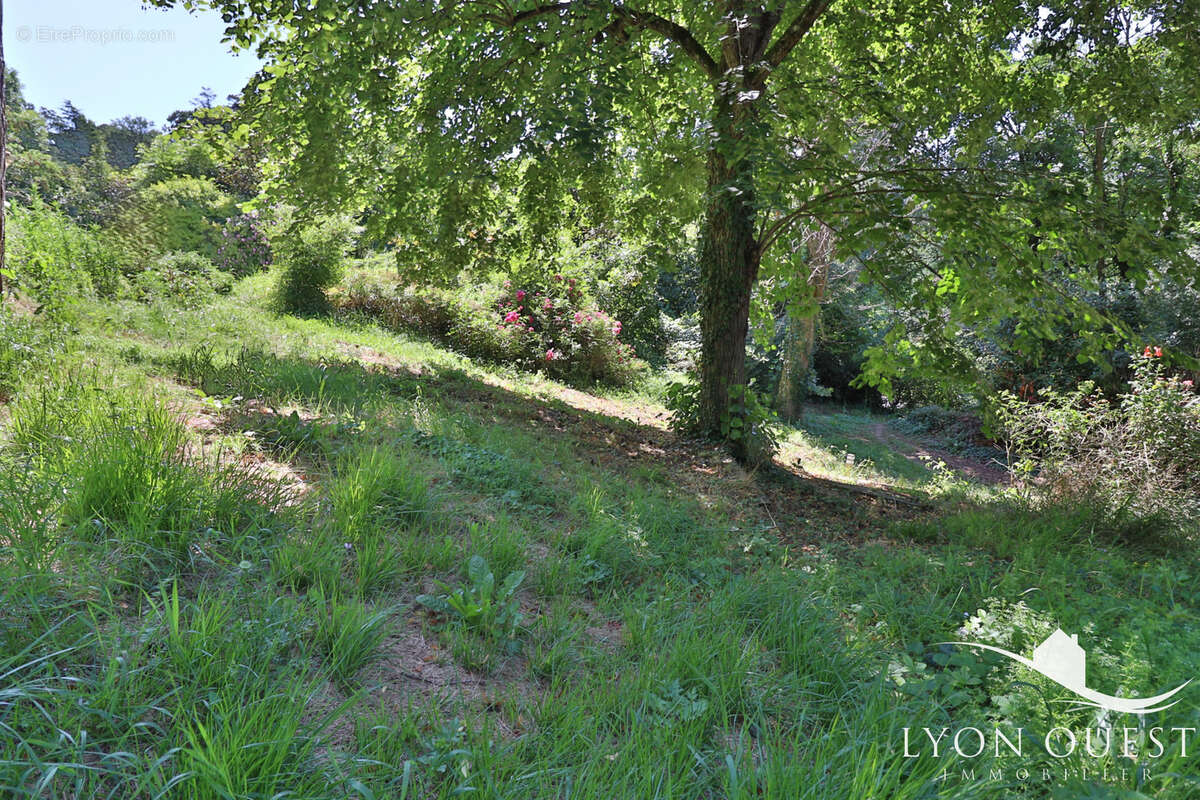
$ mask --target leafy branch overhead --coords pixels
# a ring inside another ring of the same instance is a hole
[[[1194,270],[1176,221],[1195,198],[1180,191],[1178,168],[1114,164],[1106,141],[1130,135],[1171,153],[1192,136],[1198,111],[1188,65],[1197,63],[1196,4],[1170,1],[1092,4],[1000,2],[718,2],[565,0],[557,3],[500,2],[216,0],[233,44],[256,48],[267,64],[245,99],[253,129],[274,152],[267,186],[284,199],[363,212],[372,227],[397,243],[404,270],[420,282],[447,281],[464,269],[482,272],[544,257],[564,228],[605,230],[648,243],[661,258],[695,247],[700,261],[701,427],[717,433],[733,386],[746,385],[744,354],[752,294],[786,287],[803,268],[804,241],[818,228],[834,234],[837,258],[861,261],[861,275],[922,317],[921,327],[896,332],[938,362],[939,340],[997,319],[1013,319],[1032,332],[1063,321],[1094,342],[1084,355],[1094,357],[1127,333],[1114,321],[1085,307],[1077,290],[1102,291],[1111,271],[1137,283],[1161,270]],[[1094,141],[1092,163],[1059,159],[1054,151],[1067,127]],[[875,357],[867,376],[883,387],[901,365],[891,352]],[[799,290],[779,297],[798,309],[808,301]]]

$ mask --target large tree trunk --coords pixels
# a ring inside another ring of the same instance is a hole
[[[700,252],[700,294],[701,336],[699,423],[704,433],[719,434],[722,417],[730,408],[730,386],[745,385],[745,346],[748,329],[751,292],[758,275],[761,255],[755,229],[755,187],[752,157],[747,156],[746,138],[765,134],[763,120],[757,119],[756,107],[764,93],[767,70],[762,69],[772,31],[779,21],[779,13],[749,0],[727,0],[722,4],[727,25],[722,41],[718,66],[723,76],[714,84],[715,96],[711,148],[708,158],[708,204]],[[735,456],[742,460],[748,455],[744,439],[732,442]]]
[[[730,164],[719,143],[717,149],[710,153],[708,182],[709,200],[700,254],[700,297],[701,341],[699,422],[703,431],[712,434],[719,433],[722,417],[730,407],[730,386],[745,385],[745,347],[748,330],[751,291],[757,277],[759,264],[755,228],[753,183],[748,164]],[[727,107],[728,123],[733,124],[732,109]],[[743,456],[735,441],[735,455]]]
[[[799,419],[803,401],[807,394],[808,378],[811,368],[820,304],[825,296],[834,241],[832,231],[823,225],[808,234],[807,241],[806,278],[812,303],[810,307],[798,312],[789,310],[785,319],[786,330],[782,356],[781,372],[775,400],[775,408],[783,419],[793,421]]]

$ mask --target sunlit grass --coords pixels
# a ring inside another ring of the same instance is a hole
[[[209,308],[183,312],[124,303],[80,308],[77,335],[19,382],[0,444],[0,796],[85,798],[378,797],[982,798],[1047,796],[1048,786],[989,779],[990,756],[973,762],[977,777],[942,785],[935,778],[959,762],[905,759],[898,749],[902,726],[1081,719],[1046,714],[1002,667],[945,665],[937,648],[970,619],[1032,636],[1053,622],[1087,639],[1096,683],[1109,691],[1156,689],[1200,674],[1199,576],[1187,542],[1129,520],[1105,520],[1088,508],[1031,507],[996,489],[969,489],[914,459],[882,414],[816,407],[787,435],[781,460],[839,484],[901,489],[929,504],[890,519],[885,508],[856,539],[846,522],[863,498],[851,492],[784,524],[773,518],[765,491],[799,492],[803,482],[769,484],[701,453],[682,465],[627,445],[640,427],[607,418],[619,412],[659,420],[662,381],[597,397],[533,376],[483,368],[444,350],[364,323],[276,316],[265,309],[269,276],[257,276]],[[444,619],[413,602],[417,595],[463,585],[471,556],[482,556],[495,578],[526,572],[512,598],[521,623],[497,636]],[[1161,798],[1189,798],[1188,780],[1164,775],[1142,788]],[[1074,778],[1058,788],[1070,797],[1107,790]],[[1184,775],[1188,764],[1176,754],[1161,765]],[[208,428],[183,424],[203,409]]]

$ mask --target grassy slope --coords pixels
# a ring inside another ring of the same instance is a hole
[[[476,797],[898,797],[1105,796],[1140,780],[1098,782],[1062,772],[1094,761],[1049,759],[1030,745],[1022,761],[904,759],[900,751],[902,726],[1092,725],[1093,717],[1042,703],[1054,686],[1013,687],[1028,674],[936,646],[970,621],[974,637],[1026,651],[1057,624],[1088,642],[1090,685],[1108,693],[1148,694],[1200,674],[1197,571],[1189,548],[1167,546],[1143,526],[1097,519],[1086,508],[1038,510],[918,463],[929,442],[912,442],[863,412],[815,412],[787,438],[777,467],[748,475],[714,448],[673,439],[655,400],[635,393],[595,395],[479,365],[432,346],[368,326],[274,317],[264,309],[265,279],[251,279],[215,307],[186,313],[131,305],[83,308],[71,335],[8,403],[0,497],[0,795],[66,797],[446,797],[471,786]],[[495,580],[524,571],[511,608],[473,596],[465,617],[416,599],[466,585],[470,557],[484,556]],[[1192,797],[1188,761],[1167,755],[1140,784],[1150,795]],[[1197,724],[1194,699],[1162,717],[1170,725]]]

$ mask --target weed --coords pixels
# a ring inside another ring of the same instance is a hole
[[[441,595],[422,594],[416,598],[417,602],[434,612],[448,617],[488,636],[504,638],[513,638],[522,620],[516,593],[525,576],[524,570],[509,573],[497,588],[493,574],[483,556],[475,555],[467,562],[467,582],[454,589],[442,582],[437,585],[448,593]]]

